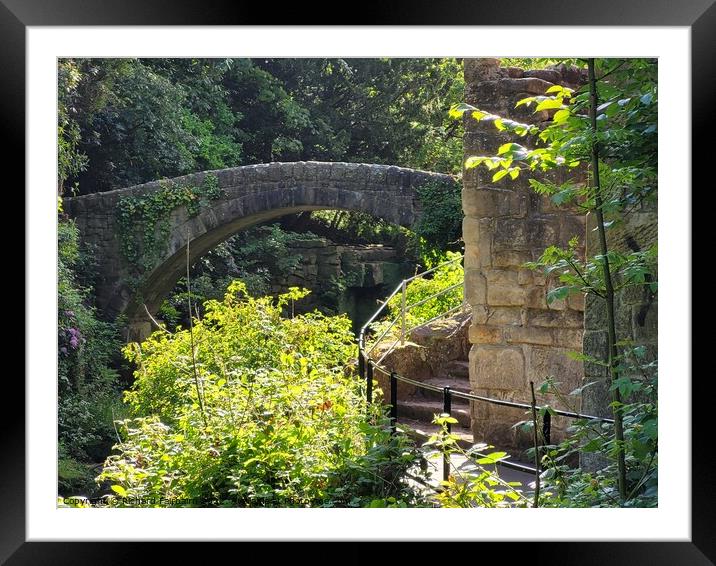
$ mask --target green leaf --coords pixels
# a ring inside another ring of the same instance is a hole
[[[535,97],[529,97],[521,99],[516,103],[515,108],[517,108],[523,105],[527,105],[528,106],[532,104],[536,99]]]
[[[565,108],[562,98],[549,98],[536,105],[535,112],[552,109],[560,109]]]
[[[512,151],[512,147],[517,145],[517,144],[509,142],[499,146],[497,154],[500,155],[507,153]]]
[[[493,175],[492,180],[493,182],[497,182],[508,174],[508,170],[506,169],[502,169],[498,171]]]
[[[121,497],[126,497],[127,495],[127,491],[122,486],[118,485],[113,485],[112,484],[111,489]]]
[[[465,162],[465,169],[471,169],[476,167],[485,161],[488,157],[478,156],[472,156],[467,158]]]
[[[507,452],[493,452],[477,460],[477,464],[486,465],[493,464],[497,463],[503,459],[507,456]]]
[[[570,115],[570,113],[569,109],[560,109],[554,114],[553,118],[553,122],[556,123],[561,123],[565,122]]]
[[[573,286],[562,286],[556,288],[552,290],[547,293],[547,303],[550,304],[557,300],[562,300],[566,298],[572,292],[577,288]]]
[[[460,118],[465,112],[470,111],[477,111],[478,109],[471,105],[464,103],[460,103],[452,106],[449,111],[449,116],[453,118]]]

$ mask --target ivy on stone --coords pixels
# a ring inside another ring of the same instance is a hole
[[[169,180],[159,181],[160,189],[138,196],[125,196],[118,202],[116,210],[119,230],[121,251],[125,259],[141,272],[149,271],[162,252],[169,236],[171,212],[184,205],[189,217],[194,217],[210,202],[216,200],[223,195],[215,174],[206,174],[199,185],[182,184]]]

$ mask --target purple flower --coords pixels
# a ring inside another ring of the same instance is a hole
[[[68,351],[66,347],[61,347],[60,350],[61,353],[65,355],[69,354],[68,353]]]

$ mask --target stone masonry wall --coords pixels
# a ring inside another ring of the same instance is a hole
[[[547,305],[546,293],[554,283],[523,267],[524,262],[536,260],[549,245],[565,246],[575,234],[584,242],[585,218],[576,211],[557,208],[546,198],[535,194],[528,185],[528,175],[522,174],[515,182],[506,178],[492,183],[492,172],[480,167],[464,171],[462,200],[464,214],[463,233],[465,244],[466,296],[473,313],[470,331],[470,385],[476,394],[516,401],[530,401],[529,381],[533,381],[536,387],[550,374],[560,383],[562,392],[568,393],[580,386],[583,373],[582,363],[568,357],[566,352],[582,350],[584,301],[581,295]],[[551,119],[547,111],[535,115],[525,105],[515,110],[515,103],[521,98],[543,94],[553,83],[575,87],[583,78],[575,71],[553,69],[533,71],[501,67],[497,59],[465,59],[465,101],[483,110],[523,122],[536,123]],[[484,441],[513,451],[531,446],[531,437],[511,427],[515,423],[526,418],[524,411],[475,402],[472,408],[472,424],[475,441]],[[498,132],[491,122],[479,122],[471,117],[465,119],[464,155],[494,155],[501,144],[515,140],[515,135]],[[563,419],[553,419],[553,439],[559,439],[566,425]],[[550,402],[554,407],[576,409],[580,407],[566,407],[552,396],[540,396],[537,403]],[[524,139],[519,142],[531,146],[534,140]]]
[[[647,361],[657,359],[658,339],[657,325],[658,313],[657,296],[646,287],[630,286],[617,292],[615,298],[615,311],[617,340],[631,340],[636,344],[646,346]],[[623,253],[645,250],[657,242],[657,202],[644,202],[638,209],[627,216],[623,224],[606,232],[609,249]],[[586,303],[583,348],[585,354],[600,359],[608,359],[606,305],[602,299],[590,296]],[[584,383],[597,382],[584,389],[581,409],[585,414],[612,417],[608,369],[603,366],[586,362]],[[590,255],[599,254],[599,245],[596,233],[591,230],[595,225],[592,218],[587,218],[588,229],[587,250]],[[594,470],[607,462],[591,454],[581,453],[580,466],[586,470]]]
[[[271,294],[285,293],[290,287],[302,287],[310,290],[311,294],[301,300],[297,308],[300,312],[309,311],[321,307],[328,307],[337,312],[345,312],[351,305],[344,304],[344,295],[347,288],[375,289],[380,296],[387,294],[404,278],[415,272],[415,263],[410,261],[397,249],[379,244],[369,245],[344,245],[336,244],[325,238],[315,236],[290,242],[290,255],[300,258],[298,264],[286,276],[274,279],[271,283]]]

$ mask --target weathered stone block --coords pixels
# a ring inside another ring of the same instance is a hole
[[[567,304],[569,308],[575,310],[584,312],[585,308],[585,294],[583,293],[571,294],[567,299]]]
[[[553,344],[553,337],[551,329],[543,328],[534,328],[519,326],[513,326],[504,329],[505,340],[509,343],[516,344],[531,344],[544,345],[548,346]]]
[[[517,269],[517,280],[518,284],[523,285],[530,285],[533,281],[533,275],[531,270],[525,269]]]
[[[492,266],[497,268],[512,267],[517,267],[522,265],[527,262],[532,261],[532,257],[531,253],[527,251],[507,250],[503,250],[499,251],[492,252]]]
[[[583,345],[582,341],[584,332],[580,329],[568,329],[556,328],[551,330],[555,345],[561,347],[570,349],[576,351],[582,351]]]
[[[545,380],[548,376],[552,376],[561,384],[559,388],[564,393],[568,393],[578,387],[584,374],[583,363],[573,359],[568,356],[569,349],[555,348],[546,348],[532,345],[529,349],[527,369],[527,378],[537,384]]]
[[[479,270],[473,269],[465,269],[465,293],[466,301],[472,306],[483,305],[487,304],[487,285],[485,277]]]
[[[517,217],[524,216],[527,210],[527,199],[526,195],[517,190],[492,187],[482,187],[477,189],[468,187],[462,189],[462,198],[463,210],[466,216],[481,218],[487,217],[492,218],[504,216],[513,216]]]
[[[501,90],[508,93],[515,92],[524,92],[539,95],[543,94],[549,87],[553,86],[553,84],[540,78],[534,77],[526,77],[524,78],[507,78],[499,80],[498,83]]]
[[[496,251],[503,250],[527,250],[535,248],[541,250],[556,243],[557,239],[559,226],[558,221],[545,219],[530,219],[526,220],[507,218],[498,218],[495,222],[495,227],[493,239],[493,246]]]
[[[469,339],[472,344],[498,344],[502,342],[502,329],[499,327],[487,325],[479,325],[471,324],[469,331]]]
[[[487,286],[487,303],[492,306],[520,306],[524,304],[526,290],[518,282],[518,275],[516,271],[508,270],[490,270],[486,272]]]
[[[534,309],[540,309],[544,310],[549,309],[546,300],[546,291],[544,287],[539,286],[527,289],[525,297],[525,306]]]
[[[464,75],[466,83],[478,83],[482,81],[495,79],[501,76],[501,69],[499,59],[493,58],[466,58],[464,61]]]
[[[562,80],[562,76],[558,71],[551,69],[539,69],[537,70],[527,70],[523,73],[525,77],[535,77],[554,84],[559,84]]]
[[[567,310],[558,311],[552,310],[527,309],[527,326],[534,326],[572,328],[582,328],[583,324],[583,314],[577,311]]]
[[[478,387],[503,390],[522,390],[525,385],[525,365],[523,352],[521,347],[509,346],[481,345],[477,344],[472,347],[470,353],[470,378],[472,387]]]
[[[473,324],[490,324],[498,326],[513,325],[523,325],[523,309],[519,307],[503,307],[481,306],[473,308]]]

